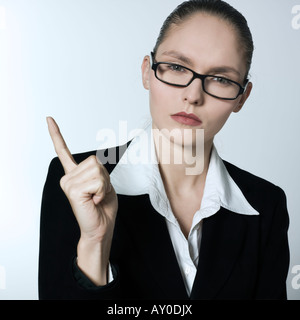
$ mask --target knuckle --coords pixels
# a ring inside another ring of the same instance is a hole
[[[95,156],[91,156],[93,157],[89,160],[93,171],[96,175],[96,176],[101,177],[102,177],[106,174],[105,173],[103,169],[103,166],[98,161],[96,157]]]
[[[99,165],[99,164],[95,155],[91,155],[93,156],[90,156],[87,160],[89,164],[93,166],[98,165]]]
[[[103,180],[105,180],[105,175],[103,169],[101,165],[98,165],[96,169],[97,171],[97,175]]]
[[[100,178],[99,180],[98,178],[97,185],[97,190],[99,191],[103,191],[103,190],[105,186],[105,181],[104,180]]]
[[[72,189],[72,183],[71,178],[67,175],[66,175],[62,177],[60,181],[60,185],[62,189],[66,195],[69,195]]]
[[[102,176],[100,181],[99,182],[99,189],[101,189],[101,192],[106,193],[109,191],[110,191],[110,182],[109,178],[105,177],[106,176]]]
[[[66,185],[67,181],[67,177],[65,174],[60,180],[60,185],[63,190],[65,190]]]
[[[76,188],[73,186],[69,188],[68,191],[68,198],[71,200],[77,199],[78,197],[78,192],[77,188]]]
[[[97,191],[96,193],[98,196],[102,195],[100,196],[104,196],[106,192],[105,193],[106,189],[106,185],[104,180],[100,179],[99,178],[97,185]]]

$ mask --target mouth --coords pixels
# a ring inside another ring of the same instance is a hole
[[[191,113],[192,114],[188,114],[184,112],[182,112],[172,115],[171,116],[172,119],[181,124],[187,125],[190,126],[200,126],[202,123],[202,121],[195,115]]]

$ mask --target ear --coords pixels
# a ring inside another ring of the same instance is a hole
[[[234,113],[238,113],[242,108],[245,103],[250,95],[251,91],[252,91],[253,85],[250,81],[247,86],[246,90],[241,96],[238,103],[234,109],[233,111]]]
[[[141,67],[142,71],[142,75],[143,85],[146,90],[149,90],[150,84],[150,58],[149,56],[145,56],[143,60],[142,66]]]

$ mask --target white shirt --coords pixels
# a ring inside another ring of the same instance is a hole
[[[190,295],[196,274],[199,257],[199,251],[201,240],[202,220],[213,215],[218,212],[221,206],[238,214],[253,215],[259,214],[248,202],[237,185],[230,176],[222,160],[213,145],[201,206],[195,213],[190,231],[187,239],[183,234],[179,225],[172,211],[159,170],[156,157],[151,126],[150,124],[147,128],[134,138],[122,157],[110,175],[111,182],[117,194],[128,195],[137,195],[148,194],[152,205],[158,213],[165,217],[167,226],[176,256],[188,295]]]

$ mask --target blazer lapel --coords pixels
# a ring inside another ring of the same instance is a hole
[[[202,237],[199,256],[199,262],[197,272],[191,294],[191,299],[212,299],[217,296],[218,292],[227,280],[236,261],[243,244],[243,238],[245,226],[243,216],[227,210],[225,208],[221,208],[219,212],[203,221]]]
[[[119,196],[122,204],[131,209],[126,211],[126,220],[131,231],[131,235],[136,238],[135,242],[140,255],[145,262],[149,271],[157,282],[157,284],[168,299],[189,299],[185,287],[164,217],[154,210],[150,202],[148,195],[132,196]],[[191,294],[190,299],[212,299],[216,297],[219,291],[230,275],[230,273],[235,264],[243,245],[246,225],[244,220],[243,215],[237,214],[221,207],[221,209],[214,215],[203,220],[202,235],[197,272]]]
[[[153,277],[157,282],[161,289],[165,294],[166,298],[171,299],[188,299],[188,297],[173,247],[166,224],[165,220],[152,206],[148,195],[140,195],[142,196],[126,197],[127,207],[135,208],[131,212],[134,216],[128,217],[128,221],[132,221],[129,226],[132,230],[132,236],[136,238],[135,244],[136,242],[140,254],[145,261],[147,266]],[[132,200],[132,204],[127,202]]]

